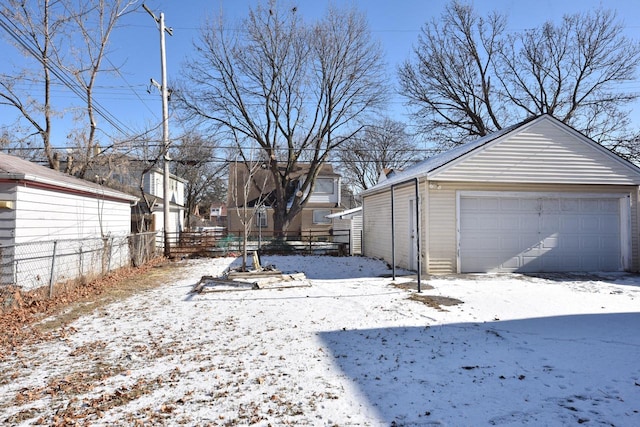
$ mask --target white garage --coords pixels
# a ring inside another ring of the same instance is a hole
[[[527,193],[462,192],[459,201],[459,242],[460,252],[459,259],[461,272],[552,272],[621,271],[628,267],[625,263],[629,256],[630,249],[628,236],[629,198],[623,194],[583,194]]]
[[[553,272],[640,271],[640,168],[549,115],[542,115],[524,121],[420,162],[363,192],[363,241],[364,255],[383,259],[396,266],[429,274],[485,272]]]

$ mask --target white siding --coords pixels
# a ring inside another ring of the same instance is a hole
[[[550,121],[539,121],[502,140],[500,139],[476,153],[473,152],[442,168],[439,172],[429,175],[431,180],[453,181],[508,182],[535,183],[612,184],[630,185],[638,182],[638,174],[627,164],[593,142],[589,141],[567,128],[561,127]]]
[[[15,233],[15,243],[62,239],[74,239],[88,237],[112,236],[129,234],[131,226],[131,209],[129,203],[98,199],[81,195],[32,187],[27,185],[17,187],[15,210],[16,214]]]
[[[362,253],[362,249],[361,245],[362,241],[362,231],[363,217],[362,214],[353,215],[348,218],[333,218],[334,242],[343,243],[349,243],[350,254],[353,255]]]
[[[155,169],[150,171],[143,176],[143,188],[146,193],[162,199],[164,193],[163,189],[164,177],[163,172]],[[172,176],[170,177],[169,194],[169,200],[177,205],[184,206],[185,201],[184,200],[185,185],[183,181],[176,179]]]
[[[352,218],[351,231],[351,245],[350,249],[352,254],[362,254],[362,239],[363,215],[357,215]]]
[[[632,186],[558,185],[512,184],[500,184],[470,183],[438,183],[439,188],[430,189],[428,193],[428,207],[429,211],[428,232],[428,248],[428,268],[427,273],[436,274],[456,273],[458,256],[457,251],[457,213],[456,191],[496,191],[574,193],[618,193],[631,194],[631,271],[637,271],[639,267],[638,236],[638,193],[636,188]]]
[[[392,250],[391,190],[385,192],[363,197],[363,213],[364,255],[385,260],[390,263],[393,257]],[[408,184],[394,189],[395,254],[396,266],[402,268],[410,268],[409,256],[410,252],[409,207],[409,200],[415,198],[415,188],[413,184]]]
[[[390,199],[389,192],[385,192],[369,196],[363,197],[363,233],[364,241],[363,254],[368,257],[382,259],[391,262],[391,218]]]
[[[318,193],[317,188],[312,193],[309,199],[308,203],[313,204],[338,204],[340,200],[339,199],[339,191],[340,191],[338,178],[333,178],[319,177],[319,179],[331,179],[333,182],[333,193]]]
[[[457,258],[456,251],[456,193],[454,188],[441,185],[439,188],[429,189],[427,205],[428,212],[427,213],[428,220],[425,231],[427,235],[426,243],[427,259],[427,273],[434,274],[451,273],[456,271]]]

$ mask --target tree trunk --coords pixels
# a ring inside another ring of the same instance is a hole
[[[275,206],[273,216],[273,234],[274,238],[279,239],[284,238],[287,229],[289,225],[289,221],[287,217],[286,207]]]

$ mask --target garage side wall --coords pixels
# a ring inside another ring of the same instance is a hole
[[[392,259],[392,226],[391,203],[391,190],[389,189],[384,192],[364,197],[363,204],[364,215],[363,220],[364,234],[364,256],[383,259],[390,263]],[[415,188],[413,183],[394,188],[395,249],[396,267],[411,269],[410,259],[410,218],[409,214],[410,200],[415,200]]]
[[[89,237],[99,237],[103,235],[118,236],[125,236],[130,233],[131,225],[131,208],[129,203],[107,200],[102,200],[86,196],[26,186],[19,186],[16,193],[16,214],[15,243],[49,240],[66,239],[75,239]]]
[[[631,257],[630,270],[635,271],[640,270],[638,232],[639,234],[638,201],[638,193],[636,187],[630,186],[573,185],[529,184],[499,184],[452,182],[431,182],[427,194],[428,224],[426,232],[428,235],[426,248],[428,261],[424,270],[427,274],[440,274],[457,273],[457,202],[456,197],[457,191],[492,191],[574,193],[626,193],[631,195],[630,229],[631,235]]]
[[[392,257],[391,240],[391,217],[390,190],[384,192],[366,196],[363,197],[363,235],[364,239],[363,246],[363,254],[368,257],[382,259],[390,262]]]

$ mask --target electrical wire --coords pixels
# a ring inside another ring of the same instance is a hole
[[[88,96],[81,87],[77,83],[67,76],[65,71],[60,68],[57,64],[46,61],[38,54],[37,46],[31,45],[29,41],[25,40],[21,30],[16,24],[14,24],[4,11],[0,10],[0,28],[4,29],[15,41],[44,66],[63,84],[86,103],[88,100]],[[124,136],[135,132],[123,123],[101,105],[99,101],[93,100],[93,110],[106,121],[115,129]],[[129,132],[126,131],[122,128],[126,128]]]

